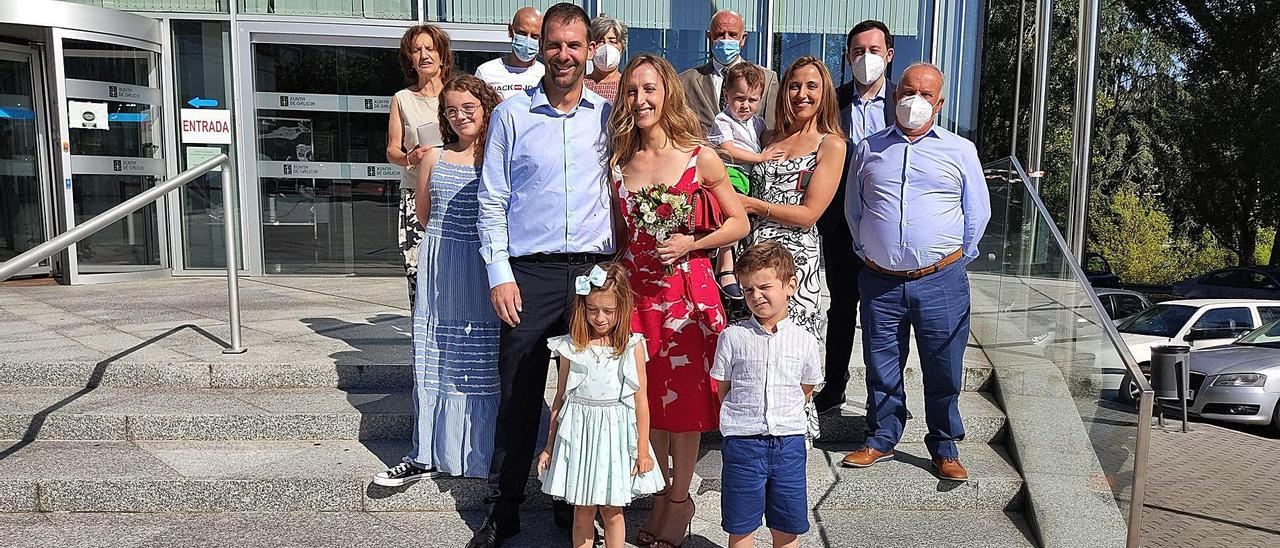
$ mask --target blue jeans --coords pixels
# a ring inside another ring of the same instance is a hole
[[[863,347],[868,395],[867,423],[870,434],[867,446],[882,452],[891,452],[901,437],[907,416],[903,376],[908,355],[910,330],[915,330],[923,377],[927,432],[925,439],[928,450],[933,458],[953,458],[957,456],[956,443],[964,438],[964,430],[957,406],[963,378],[963,358],[969,332],[970,294],[963,260],[936,273],[914,280],[884,275],[866,267],[858,276],[861,297],[860,318],[863,325]]]

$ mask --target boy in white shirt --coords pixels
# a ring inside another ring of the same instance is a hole
[[[783,158],[783,152],[774,148],[761,148],[761,136],[767,126],[759,114],[765,85],[765,74],[761,68],[751,63],[737,63],[725,71],[722,89],[724,110],[715,116],[708,140],[722,155],[728,157],[726,167],[730,182],[739,193],[749,196],[749,179],[747,174],[754,164]],[[734,273],[734,259],[732,247],[727,246],[719,250],[717,280],[725,294],[735,300],[742,300],[742,291]]]
[[[722,527],[730,536],[730,548],[751,547],[753,536],[763,517],[771,532],[774,547],[792,548],[798,546],[798,536],[809,530],[806,484],[806,435],[809,423],[805,408],[815,386],[823,381],[823,368],[817,338],[788,318],[788,298],[794,295],[798,285],[793,256],[782,245],[771,241],[749,247],[738,260],[737,269],[752,317],[727,328],[721,333],[710,376],[717,380],[721,403],[720,428],[724,438],[722,450]]]

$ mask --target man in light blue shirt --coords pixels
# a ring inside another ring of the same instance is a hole
[[[863,448],[848,455],[841,464],[862,468],[893,457],[893,449],[900,439],[907,415],[903,380],[910,330],[914,328],[920,354],[928,432],[925,441],[939,478],[964,482],[969,476],[959,462],[956,444],[965,435],[957,404],[963,376],[963,356],[969,333],[969,286],[964,266],[978,255],[977,245],[990,217],[989,193],[973,143],[933,123],[942,106],[943,75],[935,66],[919,62],[905,70],[895,93],[896,125],[869,136],[857,146],[850,171],[845,207],[855,251],[866,263],[859,277],[864,358],[867,365],[868,423],[874,430]]]
[[[539,85],[501,103],[491,115],[480,184],[478,227],[493,307],[504,323],[500,336],[498,364],[500,393],[489,479],[488,516],[468,544],[468,548],[494,548],[519,532],[518,508],[523,501],[536,444],[550,358],[546,339],[567,333],[575,278],[588,272],[594,264],[609,260],[614,251],[611,196],[605,176],[606,147],[605,132],[612,105],[583,85],[584,68],[594,49],[588,38],[589,19],[580,6],[562,2],[548,9],[543,17],[540,48],[546,71]],[[570,508],[561,501],[554,514],[557,525],[566,527],[573,522]]]

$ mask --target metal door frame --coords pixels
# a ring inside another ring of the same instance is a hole
[[[29,65],[36,137],[36,175],[41,213],[41,223],[42,241],[46,241],[54,236],[53,229],[55,219],[52,194],[53,182],[49,145],[51,143],[47,113],[47,83],[45,78],[43,49],[44,45],[35,41],[24,45],[0,42],[0,57],[5,57],[20,62],[26,61]],[[46,260],[18,273],[17,276],[42,276],[52,274],[58,261]]]
[[[58,128],[59,138],[56,147],[59,151],[58,180],[62,181],[60,196],[55,198],[59,205],[59,226],[68,228],[75,226],[73,192],[71,185],[72,170],[67,115],[63,103],[68,100],[65,64],[65,40],[78,40],[140,49],[155,55],[152,67],[157,87],[161,94],[161,102],[155,106],[161,110],[161,119],[153,122],[161,132],[159,142],[165,161],[172,155],[169,133],[171,112],[166,107],[163,69],[163,52],[161,44],[97,32],[51,28],[49,64],[57,101],[51,102],[50,115],[55,117],[52,125]],[[168,202],[167,198],[156,201],[157,248],[160,254],[160,265],[153,267],[139,267],[134,271],[103,273],[80,273],[76,245],[70,246],[61,256],[64,262],[63,280],[70,284],[101,283],[171,277],[171,262],[168,226]],[[162,181],[169,176],[167,167]],[[158,29],[160,22],[154,22]]]

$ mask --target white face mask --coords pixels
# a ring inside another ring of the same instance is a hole
[[[886,65],[884,58],[877,54],[871,53],[865,53],[854,60],[852,64],[853,74],[854,78],[862,85],[868,85],[878,80],[884,72]]]
[[[592,59],[593,65],[607,72],[616,69],[620,63],[621,59],[621,52],[618,47],[608,43],[599,45],[596,49]]]
[[[933,111],[934,105],[919,95],[912,95],[901,99],[897,102],[895,112],[897,124],[903,128],[910,130],[918,129],[933,119],[934,115]]]

